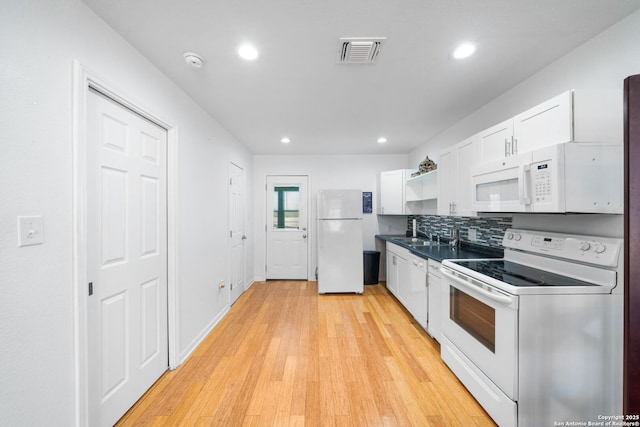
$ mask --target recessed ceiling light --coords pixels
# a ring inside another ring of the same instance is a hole
[[[466,58],[470,56],[475,52],[476,48],[475,44],[469,43],[464,43],[460,45],[453,51],[453,52],[452,56],[456,59],[462,59]]]
[[[381,137],[377,139],[377,142],[381,144],[388,142],[386,141],[388,140],[384,137]]]
[[[185,52],[183,55],[185,61],[191,66],[195,68],[201,68],[204,64],[204,59],[199,54],[192,52]]]
[[[284,144],[287,144],[291,142],[290,138],[286,137],[282,137],[280,141]]]
[[[258,52],[254,46],[247,44],[243,44],[245,45],[240,46],[238,50],[238,53],[240,57],[246,60],[253,60],[257,59],[258,55]]]

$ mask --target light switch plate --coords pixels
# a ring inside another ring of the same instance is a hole
[[[477,241],[477,230],[474,228],[469,228],[468,233],[469,241]]]
[[[23,247],[21,246],[35,245],[44,243],[43,226],[43,216],[18,216],[18,246]]]

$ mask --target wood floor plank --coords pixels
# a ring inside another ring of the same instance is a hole
[[[316,282],[270,281],[255,283],[242,295],[225,316],[184,363],[176,370],[165,373],[119,422],[118,426],[315,426],[458,426],[463,425],[487,427],[496,425],[441,360],[438,345],[382,285],[367,285],[362,295],[348,294],[318,295]]]

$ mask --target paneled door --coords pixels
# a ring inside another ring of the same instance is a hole
[[[245,174],[244,170],[231,162],[229,172],[229,220],[230,252],[230,275],[229,279],[230,295],[230,302],[232,305],[245,290],[245,243],[246,239],[245,230]]]
[[[308,260],[308,209],[307,194],[308,176],[268,176],[266,188],[266,204],[267,208],[266,217],[266,279],[282,279],[307,280],[308,276],[307,266]]]
[[[89,282],[87,288],[88,332],[89,424],[93,426],[112,426],[168,368],[167,307],[167,206],[166,173],[167,131],[99,93],[91,90],[87,100],[87,270]]]

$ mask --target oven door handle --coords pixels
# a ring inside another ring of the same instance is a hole
[[[488,291],[478,286],[472,284],[452,274],[447,270],[441,267],[441,273],[456,283],[462,286],[496,302],[506,305],[511,305],[513,302],[513,298],[509,296],[493,292]]]

